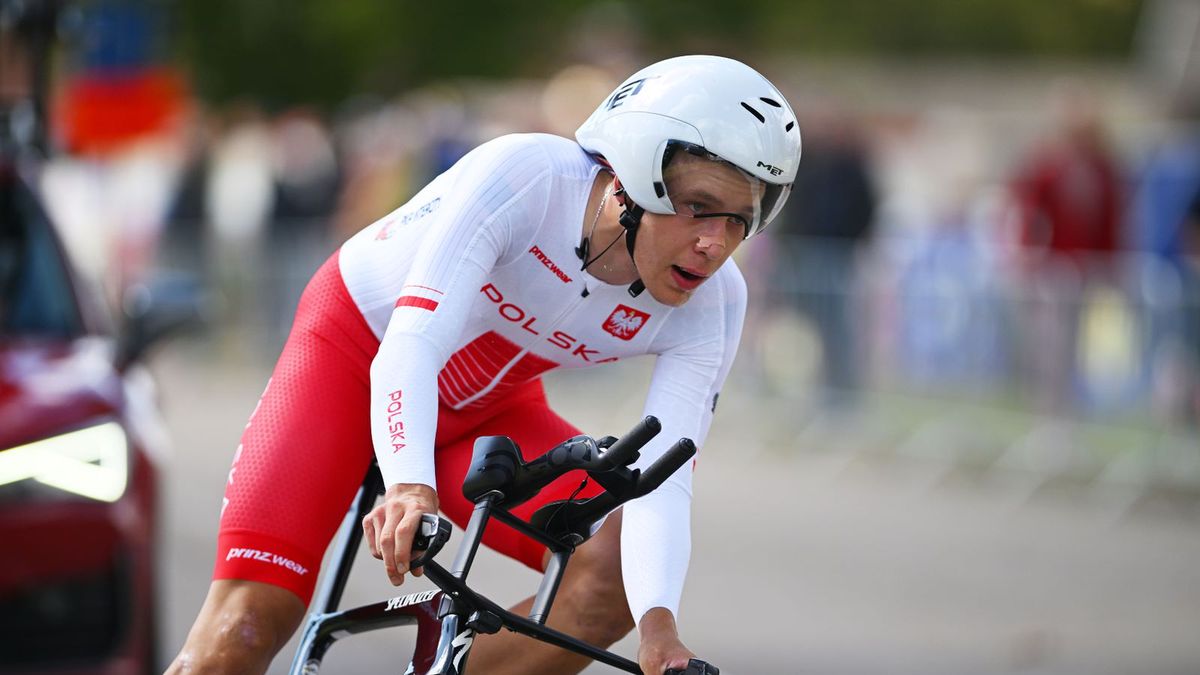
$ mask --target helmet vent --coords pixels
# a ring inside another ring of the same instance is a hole
[[[773,107],[780,108],[782,107],[780,103],[772,99],[764,97],[760,97],[761,101]]]
[[[789,131],[794,127],[795,123],[794,121],[790,121],[785,127],[785,132]]]
[[[765,123],[765,117],[761,113],[751,106],[745,102],[741,102],[742,107],[743,107],[753,115],[761,123]]]

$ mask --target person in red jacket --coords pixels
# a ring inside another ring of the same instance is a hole
[[[1020,213],[1020,232],[1032,298],[1032,344],[1030,368],[1039,395],[1055,408],[1066,405],[1071,397],[1080,311],[1087,288],[1108,276],[1112,254],[1119,246],[1119,219],[1123,204],[1120,170],[1104,134],[1093,103],[1082,91],[1066,91],[1059,102],[1060,125],[1055,133],[1036,149],[1018,172],[1012,188]]]

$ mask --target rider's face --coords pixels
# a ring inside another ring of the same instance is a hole
[[[664,173],[668,193],[677,213],[673,215],[644,213],[636,240],[635,253],[636,268],[646,288],[657,301],[672,306],[683,305],[699,286],[715,273],[734,251],[746,235],[746,222],[752,219],[755,205],[754,185],[733,166],[681,152]],[[712,213],[738,214],[736,216],[692,217]]]

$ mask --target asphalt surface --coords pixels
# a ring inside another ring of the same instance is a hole
[[[793,432],[796,421],[788,402],[763,400],[730,385],[696,474],[692,564],[683,601],[681,627],[686,644],[729,673],[1200,673],[1200,521],[1194,503],[1164,507],[1131,504],[1128,496],[1093,490],[1029,490],[1029,480],[1007,475],[968,475],[940,463],[813,446]],[[181,644],[209,585],[223,482],[242,428],[266,380],[269,359],[223,358],[221,347],[179,344],[164,351],[153,362],[175,448],[164,469],[162,579],[164,655],[173,655]],[[645,366],[625,365],[611,373],[553,378],[548,387],[553,405],[590,434],[620,433],[639,417]],[[403,630],[345,639],[326,658],[325,672],[403,672],[411,647],[411,635]],[[538,578],[513,562],[488,553],[479,558],[472,580],[499,601],[512,603],[533,592]],[[377,562],[362,552],[345,603],[369,602],[395,595]],[[294,641],[270,672],[285,673]],[[632,657],[637,643],[629,637],[614,649]],[[404,593],[426,587],[406,583]],[[851,438],[856,421],[845,420]],[[588,673],[613,672],[596,665]]]

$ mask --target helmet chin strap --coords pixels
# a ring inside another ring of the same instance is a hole
[[[625,208],[619,218],[619,223],[624,227],[627,247],[632,261],[634,257],[634,250],[637,233],[644,212],[643,208],[634,203],[626,197]],[[628,288],[628,293],[633,297],[639,296],[646,288],[639,276]]]

